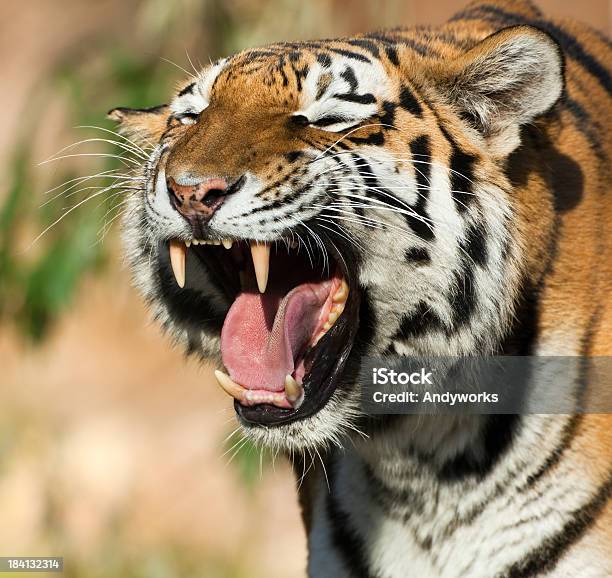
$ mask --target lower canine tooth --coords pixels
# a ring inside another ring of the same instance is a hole
[[[182,241],[176,240],[171,240],[169,244],[169,252],[172,270],[177,283],[180,288],[183,288],[185,284],[185,272],[186,250],[186,246]]]
[[[290,375],[286,375],[284,387],[286,396],[290,403],[295,409],[301,403],[304,394],[304,390],[302,386]]]
[[[245,399],[245,388],[240,385],[236,383],[226,374],[218,370],[214,371],[217,381],[222,389],[232,397],[240,401]]]

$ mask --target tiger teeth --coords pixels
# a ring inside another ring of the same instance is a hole
[[[218,370],[217,369],[214,373],[218,383],[224,391],[234,398],[240,401],[244,400],[245,396],[246,388],[240,385],[235,382],[226,374]]]
[[[286,375],[284,384],[285,394],[294,409],[297,409],[303,400],[304,396],[304,390],[302,386],[290,375]]]
[[[348,298],[349,290],[348,284],[343,278],[340,285],[332,297],[332,307],[331,307],[326,321],[312,343],[315,346],[320,340],[339,318],[345,307]]]
[[[185,273],[186,251],[187,248],[184,242],[177,240],[171,240],[169,244],[169,253],[172,270],[176,281],[179,287],[183,288],[185,284]]]
[[[232,247],[233,241],[228,239],[216,240],[212,240],[192,239],[189,244],[198,245],[213,245],[218,246],[223,245],[226,249],[230,249]]]
[[[349,292],[349,288],[347,282],[342,278],[341,284],[337,291],[332,297],[332,301],[335,303],[345,303],[347,299]]]
[[[251,242],[250,247],[258,288],[260,293],[264,294],[267,286],[269,273],[270,251],[270,244],[264,242],[260,243],[256,242]]]
[[[255,404],[268,403],[266,404],[281,405],[285,400],[283,393],[269,392],[255,392],[248,390],[245,393],[244,400]]]
[[[287,400],[292,407],[297,408],[303,402],[304,392],[302,386],[289,375],[285,379],[285,392],[263,391],[252,391],[233,381],[228,375],[221,371],[217,370],[214,373],[217,381],[221,388],[229,395],[240,402],[248,404],[255,404],[266,403],[276,405],[280,407],[286,407]]]

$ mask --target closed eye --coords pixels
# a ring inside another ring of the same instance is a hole
[[[339,115],[327,115],[312,121],[308,119],[305,115],[298,114],[293,116],[292,114],[291,121],[294,126],[304,127],[310,126],[331,132],[340,132],[354,127],[361,123],[365,119],[347,119],[346,117]]]
[[[330,132],[342,132],[360,125],[365,119],[348,119],[344,117],[330,115],[318,119],[310,124],[312,126]]]
[[[328,127],[335,124],[344,124],[348,122],[346,118],[339,116],[331,116],[331,115],[319,119],[311,123],[312,126],[321,127]]]

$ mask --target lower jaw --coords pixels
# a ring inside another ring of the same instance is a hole
[[[359,327],[360,294],[349,280],[350,297],[347,301],[343,315],[339,319],[321,339],[312,353],[311,368],[303,379],[304,399],[298,408],[283,408],[268,404],[246,405],[234,400],[234,408],[241,422],[246,426],[264,426],[269,427],[286,425],[313,416],[325,407],[335,392],[344,385],[342,379]]]

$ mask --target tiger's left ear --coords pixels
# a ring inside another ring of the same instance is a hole
[[[135,109],[122,107],[113,109],[107,113],[107,117],[117,122],[119,133],[129,138],[140,145],[157,143],[167,128],[167,122],[170,112],[168,105],[163,105],[154,107],[142,109]]]
[[[559,46],[547,33],[530,26],[517,26],[504,29],[488,37],[456,59],[442,65],[435,73],[445,94],[459,110],[485,137],[492,151],[501,155],[509,154],[520,143],[519,128],[545,112],[549,111],[561,96],[563,89],[563,57]]]

